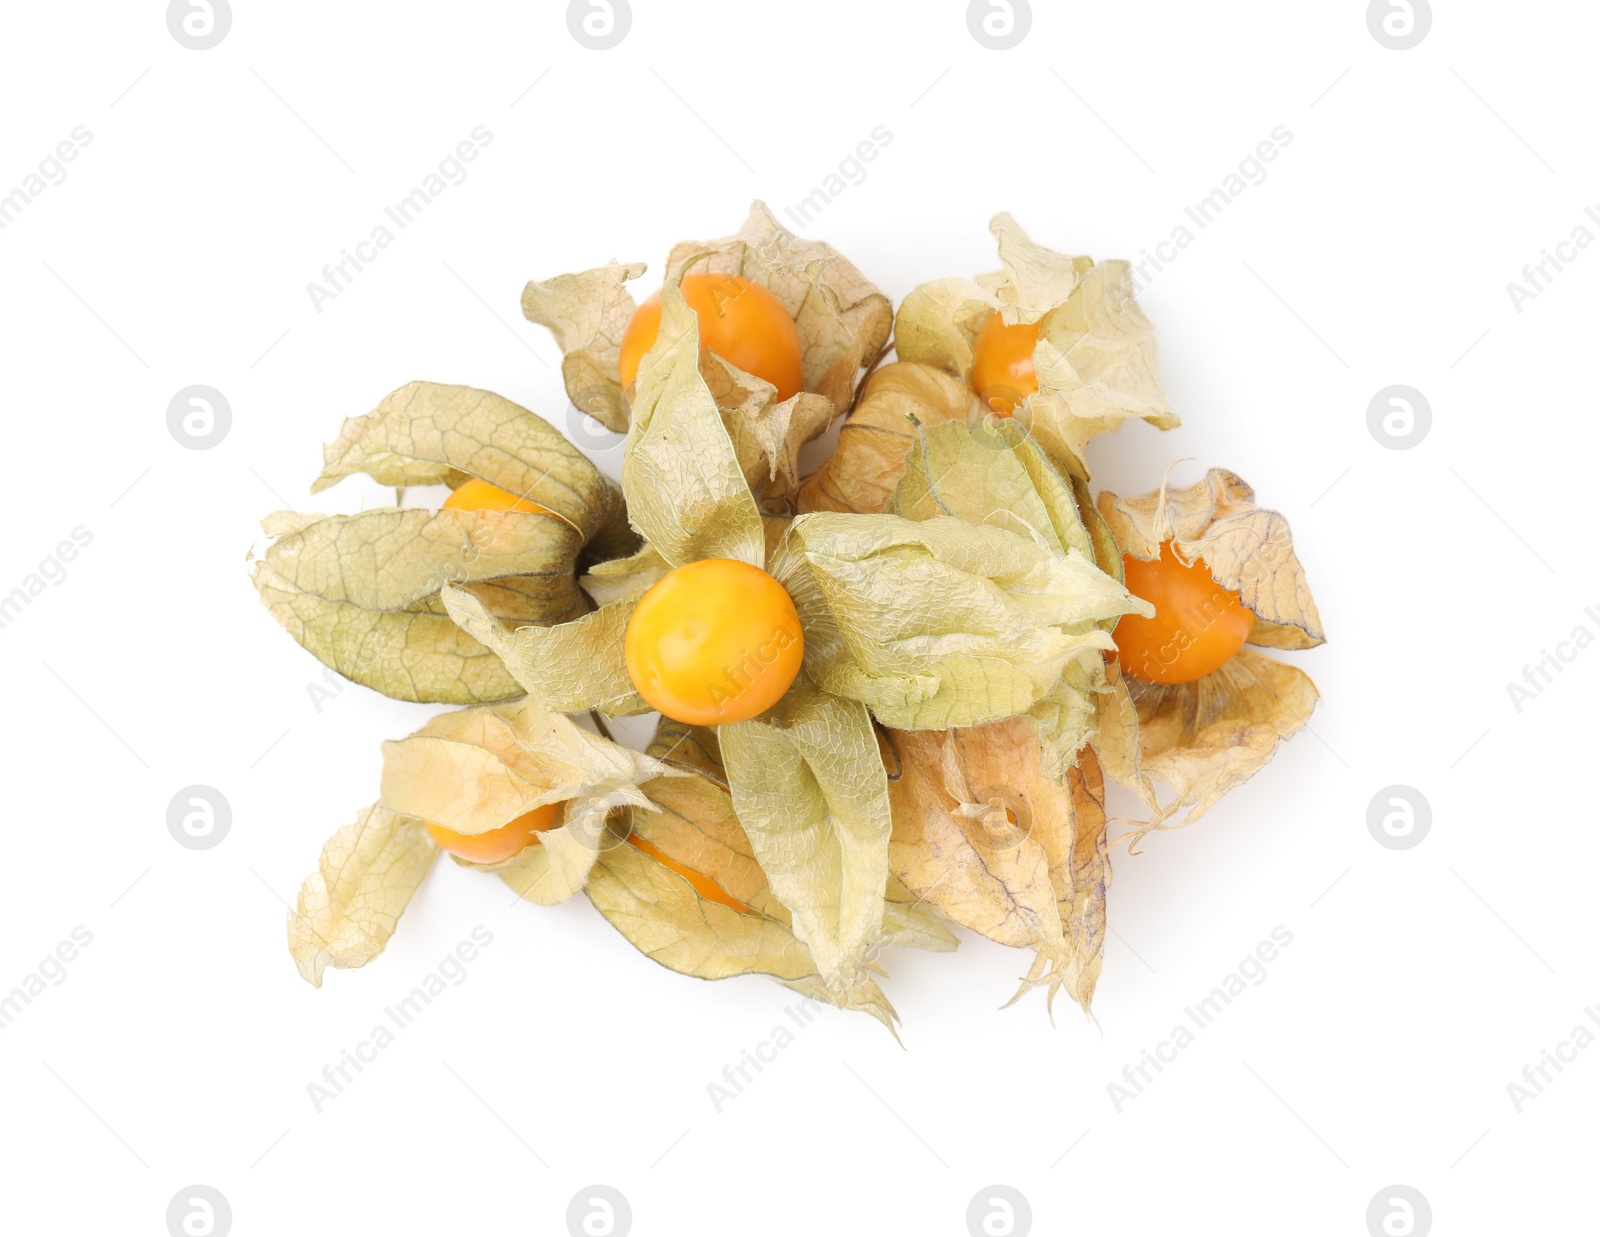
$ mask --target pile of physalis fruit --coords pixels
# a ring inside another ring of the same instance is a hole
[[[1261,651],[1321,644],[1321,625],[1282,516],[1256,505],[1250,485],[1222,468],[1187,488],[1170,488],[1155,467],[1149,494],[1091,493],[1084,444],[1128,418],[1176,426],[1157,378],[1154,330],[1135,302],[1128,264],[1061,255],[1034,244],[1007,214],[993,220],[1001,271],[919,285],[898,309],[830,245],[789,234],[759,202],[737,236],[674,248],[660,290],[637,306],[627,287],[646,265],[617,263],[526,285],[524,315],[554,332],[572,404],[626,437],[619,487],[537,414],[486,391],[414,381],[342,427],[313,491],[360,472],[389,487],[451,486],[438,510],[393,506],[347,515],[273,514],[253,579],[267,607],[302,645],[342,675],[401,700],[457,705],[385,747],[377,801],[330,838],[289,919],[289,948],[307,981],[375,958],[440,852],[542,905],[581,894],[641,952],[672,970],[706,979],[761,972],[809,996],[896,1022],[879,984],[883,946],[954,949],[953,924],[1034,953],[1019,990],[1063,988],[1087,1009],[1101,968],[1110,869],[1104,774],[1132,790],[1142,805],[1117,841],[1197,819],[1304,725],[1318,697],[1307,675]],[[646,752],[613,742],[606,719],[660,713]],[[834,451],[804,476],[800,450],[843,418]]]

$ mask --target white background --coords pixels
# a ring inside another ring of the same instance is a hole
[[[0,194],[11,191],[78,124],[94,135],[68,171],[0,235],[8,509],[0,593],[19,585],[76,525],[94,541],[0,636],[8,708],[0,992],[24,978],[78,924],[95,940],[0,1037],[6,1231],[161,1234],[172,1195],[201,1182],[229,1198],[235,1233],[564,1234],[567,1200],[593,1182],[625,1192],[638,1234],[963,1232],[974,1192],[1003,1182],[1031,1200],[1035,1232],[1363,1234],[1373,1194],[1397,1182],[1425,1193],[1439,1234],[1578,1232],[1594,1160],[1600,1050],[1586,1051],[1518,1114],[1505,1088],[1599,1004],[1592,875],[1600,858],[1590,771],[1599,650],[1587,650],[1519,714],[1505,688],[1600,605],[1593,563],[1595,249],[1517,313],[1505,288],[1600,203],[1593,129],[1593,5],[1443,4],[1420,47],[1391,52],[1369,35],[1363,3],[1040,3],[1021,46],[995,53],[970,37],[962,3],[636,2],[630,36],[605,53],[575,43],[560,4],[242,3],[219,47],[186,51],[146,2],[6,7]],[[352,687],[314,708],[321,670],[260,608],[245,571],[260,516],[280,507],[351,511],[386,499],[358,481],[309,499],[323,441],[397,385],[417,377],[489,388],[563,423],[555,344],[517,310],[524,281],[620,258],[660,264],[672,242],[733,232],[756,196],[784,215],[880,124],[893,142],[806,230],[846,252],[896,301],[921,280],[994,268],[988,217],[1009,209],[1043,244],[1137,259],[1280,124],[1294,142],[1141,298],[1160,332],[1162,379],[1185,426],[1165,436],[1138,424],[1092,449],[1097,485],[1140,493],[1179,457],[1233,468],[1290,519],[1331,639],[1296,660],[1325,693],[1311,727],[1203,823],[1119,855],[1096,1026],[1063,1002],[1052,1029],[1038,996],[1000,1012],[1028,958],[967,934],[958,954],[889,957],[905,1048],[864,1016],[827,1013],[718,1114],[706,1085],[773,1032],[792,996],[764,978],[701,984],[641,957],[580,898],[553,910],[511,903],[501,883],[441,863],[376,964],[306,986],[285,952],[284,911],[328,835],[375,795],[380,740],[409,732],[433,711]],[[305,1089],[479,923],[495,935],[469,973],[319,1115]],[[457,185],[319,314],[305,288],[480,124],[494,139]],[[1106,1089],[1279,924],[1295,935],[1269,972],[1119,1113]],[[165,827],[168,800],[192,782],[218,787],[233,806],[232,832],[212,851],[183,850]],[[1435,420],[1420,447],[1392,452],[1367,432],[1367,401],[1393,382],[1425,392]],[[234,425],[215,449],[187,451],[167,433],[167,401],[194,382],[226,393]],[[1390,852],[1367,833],[1368,800],[1394,782],[1427,796],[1434,827],[1415,850]]]

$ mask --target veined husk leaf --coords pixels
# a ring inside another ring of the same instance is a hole
[[[625,283],[640,276],[647,270],[645,263],[609,264],[603,267],[557,276],[547,281],[529,281],[520,300],[525,318],[550,329],[562,351],[562,375],[571,404],[615,432],[626,432],[630,413],[619,371],[621,341],[636,307]]]
[[[578,582],[596,603],[602,606],[635,602],[671,568],[664,558],[647,544],[634,555],[594,565]],[[762,516],[766,556],[769,560],[790,522],[786,517]]]
[[[730,558],[761,567],[764,562],[761,516],[717,404],[700,371],[698,320],[679,292],[682,264],[674,264],[663,287],[662,323],[655,344],[642,360],[635,384],[632,418],[621,471],[632,524],[666,562],[675,567],[705,558]]]
[[[374,805],[364,810],[356,821],[341,828],[324,846],[317,869],[303,884],[287,923],[289,949],[303,978],[320,988],[325,967],[352,968],[366,965],[383,951],[400,917],[433,862],[437,849],[421,821]]]
[[[1153,328],[1136,303],[1131,272],[1127,262],[1116,260],[1095,264],[1091,259],[1057,254],[1033,243],[1007,213],[991,220],[1004,270],[977,280],[943,279],[919,286],[903,301],[895,322],[896,351],[901,360],[928,363],[969,381],[977,335],[992,312],[1000,312],[1008,324],[1041,322],[1034,358],[1038,388],[1015,411],[1064,470],[1086,477],[1082,456],[1086,442],[1136,416],[1164,429],[1179,424],[1162,391],[1156,373],[1156,346]]]
[[[599,558],[630,550],[621,493],[558,429],[530,411],[493,393],[462,386],[415,381],[389,394],[372,413],[346,420],[338,439],[324,448],[325,467],[311,488],[315,494],[356,473],[365,473],[381,484],[397,486],[444,484],[455,486],[473,476],[543,507],[576,530]]]
[[[1202,558],[1219,584],[1235,592],[1256,617],[1248,639],[1251,644],[1286,649],[1309,649],[1325,642],[1318,610],[1294,550],[1287,520],[1279,513],[1257,506],[1253,489],[1235,473],[1214,467],[1198,482],[1177,491],[1166,486],[1136,498],[1122,498],[1108,491],[1099,495],[1098,509],[1124,552],[1146,560],[1158,558],[1162,544],[1171,540],[1174,554],[1185,565]]]
[[[371,414],[346,420],[338,439],[324,448],[325,466],[313,488],[315,493],[358,471],[388,485],[459,484],[472,476],[528,498],[546,509],[542,513],[380,509],[347,516],[307,516],[285,511],[269,517],[263,527],[277,540],[254,566],[253,579],[272,614],[311,652],[347,677],[401,699],[470,704],[516,695],[516,682],[494,656],[450,622],[437,595],[446,583],[466,587],[497,617],[515,624],[563,623],[590,608],[574,577],[579,556],[625,553],[637,545],[623,511],[621,491],[542,418],[498,396],[469,388],[417,382],[389,394]]]
[[[586,612],[589,603],[576,584],[575,564],[582,547],[580,533],[564,521],[545,514],[381,508],[347,516],[311,516],[282,511],[264,519],[262,528],[275,539],[252,567],[252,580],[269,611],[301,645],[346,677],[401,700],[456,703],[503,699],[518,693],[517,683],[491,651],[469,637],[450,620],[438,598],[441,588],[454,582],[491,612],[517,624],[561,623]]]
[[[1058,685],[1068,665],[1087,651],[1113,647],[1096,621],[1143,607],[1087,559],[1063,556],[1013,532],[947,516],[914,523],[896,516],[815,513],[796,518],[774,556],[772,570],[794,598],[805,630],[805,670],[824,689],[864,703],[882,723],[901,729],[942,729],[950,725],[974,726],[1027,712]]]
[[[775,895],[792,914],[795,934],[809,947],[824,985],[835,1003],[845,1004],[866,976],[870,952],[882,933],[890,817],[887,787],[869,714],[859,703],[819,690],[802,674],[775,707],[759,717],[718,727],[717,735],[735,810]]]
[[[980,727],[916,732],[889,730],[883,734],[894,825],[889,851],[891,870],[907,888],[957,923],[1003,944],[1036,949],[1043,965],[1024,987],[1048,984],[1050,999],[1061,986],[1087,1010],[1098,978],[1104,942],[1106,890],[1110,880],[1101,779],[1092,753],[1062,781],[1047,776],[1023,718]]]
[[[877,359],[887,343],[893,322],[892,303],[850,262],[825,242],[799,238],[780,225],[763,202],[755,201],[745,225],[732,237],[706,242],[680,242],[668,256],[668,270],[676,270],[688,262],[687,273],[709,272],[739,275],[770,290],[795,320],[801,340],[803,390],[827,397],[835,416],[851,406],[858,373]]]
[[[650,708],[634,687],[624,659],[624,635],[635,604],[633,600],[615,602],[575,620],[554,625],[507,628],[467,589],[446,586],[440,595],[450,618],[475,640],[494,652],[520,688],[549,709],[568,714],[597,709],[614,717],[648,712]]]
[[[592,565],[578,583],[597,605],[603,607],[620,602],[635,602],[658,580],[670,570],[672,566],[647,542],[635,554]]]
[[[467,865],[493,868],[525,899],[549,906],[581,890],[600,847],[609,813],[627,806],[653,809],[638,784],[672,772],[650,757],[619,745],[526,698],[511,703],[440,714],[408,738],[385,742],[380,803],[385,809],[467,835],[500,828],[524,813],[548,804],[561,804],[560,825],[540,834],[538,841],[501,865]]]
[[[915,521],[951,515],[972,523],[1006,529],[1061,555],[1073,555],[1094,562],[1094,547],[1079,514],[1072,484],[1052,463],[1037,442],[1011,417],[992,417],[973,423],[957,421],[919,427],[911,438],[903,475],[884,510]]]
[[[684,776],[647,782],[643,788],[658,811],[633,811],[627,842],[616,838],[601,851],[585,890],[592,903],[634,946],[659,963],[681,973],[709,980],[754,973],[769,974],[813,996],[825,992],[812,953],[794,931],[791,914],[773,894],[732,804],[715,732],[663,720],[648,753]],[[864,974],[844,997],[843,1006],[868,1012],[893,1029],[894,1012],[873,979]]]
[[[1013,418],[991,416],[977,423],[953,422],[919,428],[913,440],[904,473],[888,506],[889,512],[919,521],[945,515],[1006,529],[1084,565],[1097,564],[1096,546],[1079,513],[1078,487],[1056,469],[1038,443]],[[1104,659],[1098,647],[1084,647],[1064,666],[1060,681],[1027,712],[1042,748],[1045,777],[1058,780],[1093,731],[1096,695],[1104,681]],[[1076,629],[1085,633],[1095,625],[1109,632],[1120,615],[1083,622]],[[1150,608],[1140,601],[1132,610],[1147,613]],[[1120,561],[1113,581],[1120,585]]]
[[[840,429],[834,453],[802,484],[798,498],[799,511],[882,512],[902,475],[917,424],[930,427],[949,422],[966,423],[983,419],[986,410],[964,380],[932,365],[897,360],[875,371],[864,384],[861,398]]]

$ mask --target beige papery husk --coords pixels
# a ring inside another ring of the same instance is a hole
[[[1175,558],[1187,565],[1202,559],[1219,585],[1236,593],[1255,618],[1245,646],[1217,670],[1191,683],[1165,685],[1143,681],[1113,665],[1099,703],[1094,746],[1108,775],[1137,792],[1151,815],[1134,827],[1132,843],[1148,831],[1196,822],[1227,793],[1262,769],[1283,742],[1306,726],[1319,697],[1311,678],[1296,667],[1254,651],[1258,648],[1305,650],[1325,642],[1321,621],[1283,516],[1256,504],[1254,490],[1233,472],[1213,468],[1200,481],[1181,489],[1164,486],[1136,498],[1123,498],[1107,490],[1098,496],[1099,513],[1123,552],[1144,560],[1155,559],[1168,541]],[[1170,787],[1173,796],[1163,803],[1156,783]]]
[[[744,475],[763,510],[790,514],[800,478],[799,451],[852,405],[860,373],[876,364],[886,347],[893,321],[892,303],[851,262],[826,242],[798,237],[780,225],[765,204],[757,200],[739,233],[715,240],[679,242],[666,257],[666,273],[674,280],[704,272],[740,276],[769,290],[795,321],[801,343],[802,391],[780,402],[775,387],[702,349],[699,372],[715,402]],[[563,353],[562,374],[572,404],[614,431],[627,432],[638,384],[624,385],[620,371],[621,341],[637,306],[626,285],[646,271],[645,263],[613,264],[527,284],[523,297],[524,316],[551,329]]]

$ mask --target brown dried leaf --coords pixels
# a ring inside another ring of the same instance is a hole
[[[624,284],[646,272],[644,263],[610,264],[604,267],[561,275],[545,281],[529,281],[521,298],[525,318],[550,329],[563,353],[562,374],[568,395],[574,406],[620,434],[628,429],[629,409],[619,371],[620,343],[636,307]]]
[[[1046,776],[1039,762],[1039,747],[1023,718],[973,728],[915,732],[888,730],[884,735],[894,827],[889,850],[891,871],[913,892],[956,922],[1000,943],[1037,950],[1045,964],[1033,982],[1048,985],[1051,999],[1061,986],[1087,1010],[1100,969],[1105,923],[1105,890],[1109,881],[1104,812],[1097,797],[1099,774],[1090,754],[1083,768],[1071,770],[1067,785]]]

